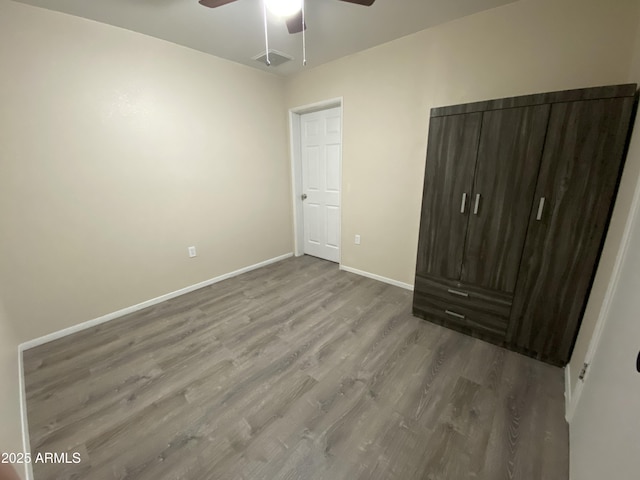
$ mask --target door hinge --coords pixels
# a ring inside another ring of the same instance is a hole
[[[584,381],[585,376],[589,365],[588,363],[584,363],[582,368],[579,374],[578,379],[582,381]]]

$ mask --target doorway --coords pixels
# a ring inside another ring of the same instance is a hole
[[[295,252],[297,256],[306,254],[334,262],[340,263],[341,255],[341,215],[342,163],[342,100],[338,99],[290,110],[290,127],[292,155],[293,204],[294,208]]]

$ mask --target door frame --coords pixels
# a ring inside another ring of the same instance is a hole
[[[289,109],[289,130],[291,169],[294,242],[294,256],[302,256],[304,252],[304,226],[303,207],[301,198],[302,190],[302,163],[301,140],[301,117],[305,114],[335,108],[340,108],[341,133],[340,138],[341,149],[339,170],[340,182],[340,212],[339,229],[340,247],[338,264],[341,265],[342,253],[342,197],[343,185],[342,178],[343,134],[344,130],[343,113],[343,96],[314,103],[295,107]]]

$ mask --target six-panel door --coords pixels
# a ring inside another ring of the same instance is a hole
[[[473,181],[482,116],[481,112],[469,114],[431,118],[429,132],[427,157],[420,228],[420,236],[417,260],[417,274],[425,274],[457,280],[460,276],[470,203],[470,198]]]
[[[615,98],[556,104],[552,106],[547,137],[535,194],[521,268],[512,310],[508,340],[519,347],[553,363],[562,364],[568,361],[582,315],[609,217],[612,199],[615,192],[625,145],[633,102],[633,98]]]
[[[341,138],[341,108],[333,108],[303,115],[301,119],[301,140],[304,234],[304,253],[335,262],[340,262],[340,225],[341,157],[342,153]]]

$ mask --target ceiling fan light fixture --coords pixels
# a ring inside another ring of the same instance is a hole
[[[281,17],[288,17],[293,15],[299,12],[302,8],[302,0],[264,0],[266,6],[269,11],[275,15]]]

